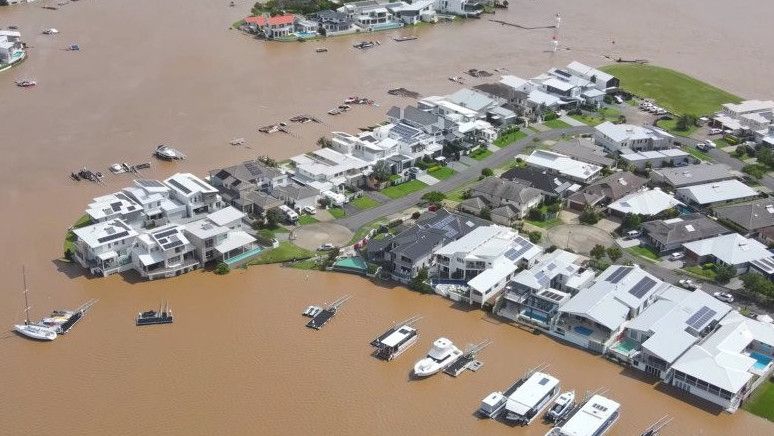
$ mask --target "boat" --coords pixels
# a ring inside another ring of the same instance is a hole
[[[169,146],[163,144],[156,147],[154,154],[157,158],[164,160],[180,160],[185,159],[185,155],[178,150]]]
[[[139,313],[136,318],[136,325],[140,326],[172,323],[174,320],[172,311],[169,307],[168,302],[165,306],[160,306],[158,311],[151,310]]]
[[[418,330],[412,325],[422,318],[418,316],[414,316],[406,320],[395,324],[382,334],[369,343],[376,348],[374,355],[379,358],[389,361],[397,357],[409,348],[415,344],[418,338]]]
[[[78,44],[72,44],[67,47],[68,52],[69,51],[79,51],[80,49],[80,48]]]
[[[42,319],[38,324],[52,329],[58,334],[66,334],[87,312],[97,301],[96,299],[92,299],[74,310],[55,310],[47,317]]]
[[[322,307],[313,305],[311,305],[306,308],[302,314],[304,316],[306,316],[312,318],[319,314],[323,309]]]
[[[402,42],[406,41],[415,40],[419,38],[416,36],[399,36],[401,37],[396,37],[392,39],[397,42]]]
[[[360,49],[366,49],[371,48],[377,45],[379,45],[379,42],[371,41],[362,41],[355,44],[353,44],[353,47]]]
[[[568,391],[563,393],[558,397],[556,399],[552,405],[546,412],[544,416],[544,419],[549,422],[556,423],[560,421],[572,411],[575,405],[575,391]]]
[[[338,115],[342,113],[342,111],[340,109],[336,108],[335,109],[329,110],[328,113],[330,115]]]
[[[602,436],[613,426],[620,416],[620,404],[601,395],[595,394],[584,403],[583,406],[576,410],[563,425],[555,427],[547,432],[545,436]]]
[[[234,138],[236,139],[232,139],[229,143],[230,145],[235,146],[243,145],[246,143],[246,139],[244,138]]]
[[[328,52],[328,49],[323,47],[319,47],[321,48],[316,48],[315,52],[316,51],[318,53],[323,53]]]
[[[435,340],[426,357],[420,360],[414,365],[413,372],[415,376],[422,377],[430,376],[441,371],[453,363],[463,355],[462,351],[458,348],[447,338],[442,337]]]
[[[505,420],[521,425],[527,425],[547,407],[560,393],[560,383],[558,379],[544,372],[535,372],[511,394],[507,398],[505,406]]]
[[[59,33],[59,31],[57,29],[53,28],[49,28],[42,31],[42,33],[46,35],[54,35]]]
[[[462,84],[463,82],[463,78],[459,76],[453,76],[449,77],[449,79],[450,81]]]
[[[25,324],[18,324],[14,325],[14,330],[20,334],[32,339],[43,341],[53,341],[58,336],[55,330],[45,326],[36,325],[31,323],[29,315],[30,307],[28,301],[28,290],[26,280],[26,272],[23,268],[24,295],[25,299]]]
[[[131,165],[129,169],[133,172],[137,172],[139,170],[143,169],[147,169],[151,167],[151,164],[148,162],[144,163],[140,163],[135,165]]]
[[[94,182],[101,182],[104,175],[100,172],[96,172],[86,169],[88,168],[83,168],[76,172],[71,173],[70,177],[77,181],[84,180],[88,180]]]
[[[15,84],[20,87],[33,87],[37,85],[37,82],[33,80],[16,80]]]
[[[126,172],[129,171],[128,166],[126,163],[115,163],[111,165],[110,164],[109,170],[114,174],[121,174]]]
[[[352,298],[351,295],[346,295],[323,307],[319,312],[315,310],[315,313],[310,321],[305,325],[308,327],[317,330],[319,330],[327,324],[336,314],[342,305],[350,299]]]

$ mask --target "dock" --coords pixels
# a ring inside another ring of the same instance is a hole
[[[475,372],[483,366],[483,362],[476,360],[476,355],[494,341],[487,339],[477,344],[470,345],[463,355],[448,367],[443,372],[454,377],[458,376],[467,369]]]
[[[347,301],[351,299],[351,295],[346,295],[327,305],[315,315],[312,318],[305,326],[317,330],[319,330],[327,324],[336,314],[340,307]]]
[[[658,420],[646,429],[640,436],[658,436],[663,428],[667,426],[668,424],[672,422],[673,418],[669,415],[665,415]]]
[[[75,324],[83,318],[88,311],[98,300],[96,299],[91,299],[74,310],[57,310],[52,312],[49,318],[46,318],[39,323],[51,327],[59,334],[65,334],[69,332]]]

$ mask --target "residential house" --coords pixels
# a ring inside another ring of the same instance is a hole
[[[700,207],[713,207],[733,202],[744,200],[749,200],[759,196],[759,192],[738,180],[734,179],[714,182],[698,185],[693,185],[676,189],[676,196],[683,201],[688,204]]]
[[[177,224],[168,224],[138,235],[136,243],[130,252],[134,269],[144,278],[151,280],[162,278],[169,278],[192,271],[203,264],[196,257],[194,246],[184,234],[184,226]]]
[[[195,221],[185,225],[184,232],[194,247],[196,257],[202,265],[212,262],[224,262],[232,266],[257,254],[263,249],[257,246],[255,238],[248,234],[245,230],[244,222],[245,214],[233,207],[230,206],[210,214],[203,219]]]
[[[611,168],[615,166],[615,160],[607,157],[604,148],[596,145],[591,140],[584,138],[578,138],[571,141],[561,141],[555,144],[551,147],[552,151],[562,154],[583,162],[604,167]]]
[[[676,207],[682,203],[669,194],[657,188],[641,190],[630,194],[613,202],[608,205],[608,212],[613,215],[624,216],[629,214],[638,215],[642,217],[653,217],[668,210]]]
[[[309,16],[313,20],[317,21],[319,25],[319,33],[326,36],[354,32],[353,20],[346,14],[341,12],[330,10],[323,10]]]
[[[670,148],[658,151],[654,150],[628,153],[621,153],[619,157],[629,165],[639,169],[684,166],[698,161],[688,153],[678,148]]]
[[[558,309],[574,295],[587,286],[594,280],[595,274],[593,270],[584,268],[581,264],[581,257],[573,253],[558,249],[542,255],[535,266],[521,271],[506,285],[505,292],[496,313],[501,316],[519,322],[547,331],[550,327],[554,318],[558,313]]]
[[[732,103],[722,104],[722,111],[713,116],[711,126],[721,128],[737,135],[752,135],[756,142],[760,142],[766,137],[770,137],[774,129],[774,101],[748,100],[738,103]]]
[[[350,155],[344,154],[329,148],[323,148],[304,155],[301,155],[291,158],[296,180],[303,184],[308,185],[320,190],[341,190],[346,185],[357,187],[365,185],[365,176],[370,173],[370,163]]]
[[[170,198],[185,207],[185,214],[186,218],[193,219],[211,213],[224,207],[219,191],[214,187],[198,177],[190,173],[177,173],[164,180],[165,184],[170,187]]]
[[[393,14],[397,20],[407,25],[414,25],[420,22],[436,22],[437,18],[435,8],[436,0],[415,0],[410,3],[404,2],[396,2],[385,5]]]
[[[449,296],[456,300],[478,305],[493,304],[506,284],[515,274],[518,269],[532,265],[536,257],[543,251],[541,247],[531,243],[510,228],[496,225],[478,227],[460,238],[437,249],[433,256],[438,279],[435,288],[437,293]]]
[[[768,229],[774,229],[774,199],[770,197],[750,202],[730,205],[729,206],[715,207],[713,211],[717,218],[737,228],[748,237],[758,235]]]
[[[624,331],[609,350],[609,355],[618,360],[650,375],[664,379],[671,377],[670,367],[687,351],[714,331],[722,319],[733,309],[729,306],[701,290],[690,291],[672,286],[656,297],[656,301],[625,326]]]
[[[627,322],[641,313],[655,300],[656,296],[671,285],[663,282],[638,266],[630,266],[612,265],[602,273],[590,287],[581,290],[558,309],[558,313],[551,330],[551,334],[561,339],[598,353],[606,353],[612,344],[623,330]]]
[[[391,107],[387,113],[387,117],[391,124],[397,124],[401,123],[420,130],[426,134],[435,138],[437,142],[442,142],[445,135],[451,126],[449,122],[442,117],[429,111],[421,110],[415,106],[409,105],[404,108],[400,108],[396,106]]]
[[[73,257],[80,265],[94,275],[104,276],[129,270],[133,268],[131,251],[137,239],[138,232],[120,218],[115,218],[110,220],[100,222],[84,227],[73,229],[75,236]]]
[[[485,0],[435,0],[435,9],[441,13],[469,17],[477,17],[481,15],[486,4]]]
[[[563,198],[577,191],[581,186],[574,182],[547,170],[530,167],[521,167],[517,166],[507,171],[500,176],[503,179],[517,182],[541,190],[546,197],[559,198]]]
[[[389,4],[380,2],[373,0],[364,0],[345,4],[337,9],[338,12],[345,14],[361,29],[368,31],[388,29],[402,26],[402,22],[396,21],[394,14],[386,6]]]
[[[662,183],[671,187],[675,188],[733,179],[737,177],[728,166],[721,164],[701,164],[684,167],[670,168],[664,168],[652,171],[650,176],[653,181],[657,183]]]
[[[252,195],[256,192],[269,193],[276,187],[285,186],[289,183],[289,176],[278,169],[267,165],[259,161],[248,161],[229,167],[210,171],[210,183],[219,190],[224,201],[242,211],[258,215],[266,209],[260,206],[255,209],[255,203],[251,200],[256,199],[265,204],[265,197]]]
[[[320,191],[314,187],[302,185],[296,183],[292,183],[285,186],[278,186],[272,191],[272,195],[283,202],[290,207],[299,211],[307,207],[316,208],[320,197]]]
[[[255,32],[261,32],[266,38],[273,39],[292,37],[296,31],[295,24],[297,17],[293,13],[273,16],[264,15],[258,16],[251,16],[244,19],[245,23]]]
[[[21,33],[17,31],[5,30],[0,30],[0,65],[12,64],[19,61],[25,57],[24,45],[21,40]]]
[[[702,214],[697,213],[670,219],[649,221],[641,225],[644,233],[642,240],[655,249],[660,256],[671,252],[682,249],[683,244],[716,236],[731,233],[728,229]]]
[[[662,130],[655,127],[651,127],[637,126],[629,124],[617,124],[607,121],[596,126],[595,127],[594,139],[596,143],[603,147],[609,152],[615,154],[623,154],[640,151],[661,150],[671,147],[674,140],[674,136]]]
[[[769,270],[766,266],[774,257],[767,247],[756,240],[746,238],[736,233],[730,233],[683,244],[686,254],[686,262],[690,264],[699,264],[712,263],[733,266],[738,274],[749,272],[754,262],[759,262],[765,270]]]
[[[512,225],[515,221],[524,217],[530,209],[538,206],[545,199],[542,191],[517,182],[502,179],[495,177],[488,177],[470,189],[471,198],[460,203],[459,208],[464,211],[478,215],[485,206],[490,210],[492,220],[497,223],[508,226]]]
[[[525,159],[526,165],[545,170],[562,176],[570,180],[581,183],[588,184],[598,177],[602,168],[599,166],[582,162],[561,154],[546,150],[535,150]]]
[[[616,77],[592,67],[573,61],[566,67],[566,71],[573,75],[587,80],[594,85],[597,89],[606,93],[617,90],[620,85],[620,80]]]
[[[567,200],[569,207],[578,210],[582,210],[588,206],[604,206],[623,197],[639,190],[647,183],[647,179],[638,176],[628,171],[614,173],[598,180],[579,191],[569,196]]]
[[[771,376],[774,363],[774,325],[746,318],[737,312],[732,312],[721,321],[719,329],[710,335],[702,342],[693,346],[677,360],[671,368],[671,377],[667,380],[676,388],[716,404],[733,413],[741,404],[757,387]]]

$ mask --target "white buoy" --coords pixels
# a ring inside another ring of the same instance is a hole
[[[557,13],[555,16],[555,27],[558,28],[560,27],[561,22],[561,18],[560,13]]]

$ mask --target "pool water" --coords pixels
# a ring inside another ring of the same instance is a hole
[[[613,348],[624,354],[627,354],[637,346],[637,342],[629,338],[625,338],[625,339],[617,343]]]
[[[753,352],[748,355],[757,361],[754,365],[755,370],[764,370],[769,364],[772,360],[772,357],[767,356],[757,352]]]
[[[230,266],[237,263],[256,255],[262,252],[265,249],[262,247],[258,247],[251,250],[246,251],[238,255],[225,260],[225,263]]]
[[[368,269],[367,264],[359,257],[347,257],[338,260],[334,263],[334,267],[338,266],[339,267],[354,269],[358,270],[367,271]]]
[[[547,316],[538,312],[524,310],[521,314],[523,317],[530,318],[537,321],[547,324],[548,322]]]
[[[584,336],[591,336],[593,332],[593,330],[589,329],[589,328],[581,326],[575,326],[573,329],[575,332]]]

